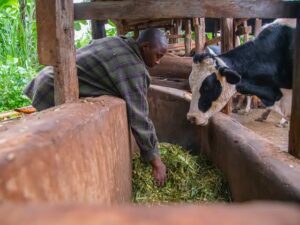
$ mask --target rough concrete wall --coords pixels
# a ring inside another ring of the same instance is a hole
[[[224,205],[206,205],[198,206],[192,205],[149,207],[142,206],[136,207],[103,208],[98,206],[58,205],[32,205],[28,206],[12,205],[0,205],[0,224],[11,225],[83,225],[98,225],[102,224],[109,225],[199,225],[299,225],[300,217],[299,213],[300,209],[299,205],[272,203],[264,203],[259,203],[238,204]]]
[[[190,124],[186,118],[189,107],[189,94],[183,91],[170,88],[156,86],[152,86],[149,94],[150,114],[156,128],[159,140],[181,145],[190,150],[197,152],[201,151],[206,153],[211,160],[224,172],[229,182],[234,200],[239,201],[258,199],[286,200],[300,202],[300,161],[276,147],[266,140],[224,114],[220,113],[213,117],[208,126],[202,127]]]
[[[131,161],[130,144],[125,103],[121,100],[116,98],[103,96],[95,99],[88,99],[82,102],[64,105],[23,118],[20,122],[5,125],[7,129],[2,129],[0,140],[0,200],[7,202],[92,202],[108,205],[118,203],[129,202],[131,195]]]

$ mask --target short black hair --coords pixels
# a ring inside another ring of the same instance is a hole
[[[141,44],[145,42],[147,42],[149,43],[151,47],[160,47],[167,48],[168,46],[168,42],[166,37],[164,33],[158,29],[156,28],[148,28],[141,32],[137,40],[138,43]]]

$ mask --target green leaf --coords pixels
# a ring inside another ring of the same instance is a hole
[[[80,31],[81,29],[81,25],[79,21],[75,21],[74,24],[74,28],[76,31]]]
[[[19,3],[18,0],[0,0],[0,10],[6,7],[10,7],[17,8],[19,7]]]

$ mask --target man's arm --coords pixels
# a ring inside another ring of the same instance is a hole
[[[156,181],[159,186],[163,185],[166,178],[166,170],[165,166],[160,159],[158,147],[158,142],[154,126],[152,122],[149,117],[149,110],[147,98],[147,91],[148,87],[147,82],[147,77],[148,75],[144,67],[138,67],[132,70],[129,66],[127,69],[118,70],[118,74],[114,75],[119,77],[115,83],[115,84],[121,96],[126,102],[128,117],[129,121],[132,131],[137,143],[140,148],[141,152],[141,156],[143,160],[148,162],[152,165],[153,171],[153,175]]]

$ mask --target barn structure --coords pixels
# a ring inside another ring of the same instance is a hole
[[[0,198],[2,202],[0,209],[0,223],[9,225],[26,224],[97,224],[101,223],[120,224],[233,224],[299,224],[300,218],[300,137],[300,93],[294,92],[289,142],[289,154],[281,151],[275,146],[222,113],[216,114],[207,127],[198,127],[189,123],[186,119],[190,98],[190,92],[160,85],[151,86],[148,99],[150,107],[150,114],[156,128],[159,140],[181,145],[196,152],[203,152],[226,174],[235,203],[230,206],[176,206],[146,208],[126,206],[111,208],[104,207],[123,205],[130,202],[131,190],[131,153],[136,147],[130,133],[126,115],[126,106],[122,99],[106,96],[78,100],[78,82],[76,74],[73,21],[82,19],[93,20],[93,34],[102,37],[104,33],[98,33],[105,20],[110,19],[120,21],[119,30],[136,32],[159,20],[159,26],[164,22],[185,21],[185,50],[187,55],[191,48],[190,29],[192,20],[197,37],[195,44],[196,51],[202,51],[205,41],[203,29],[204,18],[220,18],[222,50],[226,51],[234,47],[234,18],[297,18],[296,43],[293,89],[300,90],[300,1],[258,0],[224,0],[220,1],[204,0],[166,0],[162,1],[108,0],[73,4],[73,0],[37,0],[38,44],[40,64],[55,66],[54,82],[56,107],[25,117],[20,120],[1,124],[0,131]],[[249,200],[270,200],[287,201],[278,203],[270,202],[237,204]],[[171,39],[176,44],[178,27],[172,25]],[[93,203],[97,206],[82,205],[82,203]],[[29,205],[16,203],[35,203]]]

